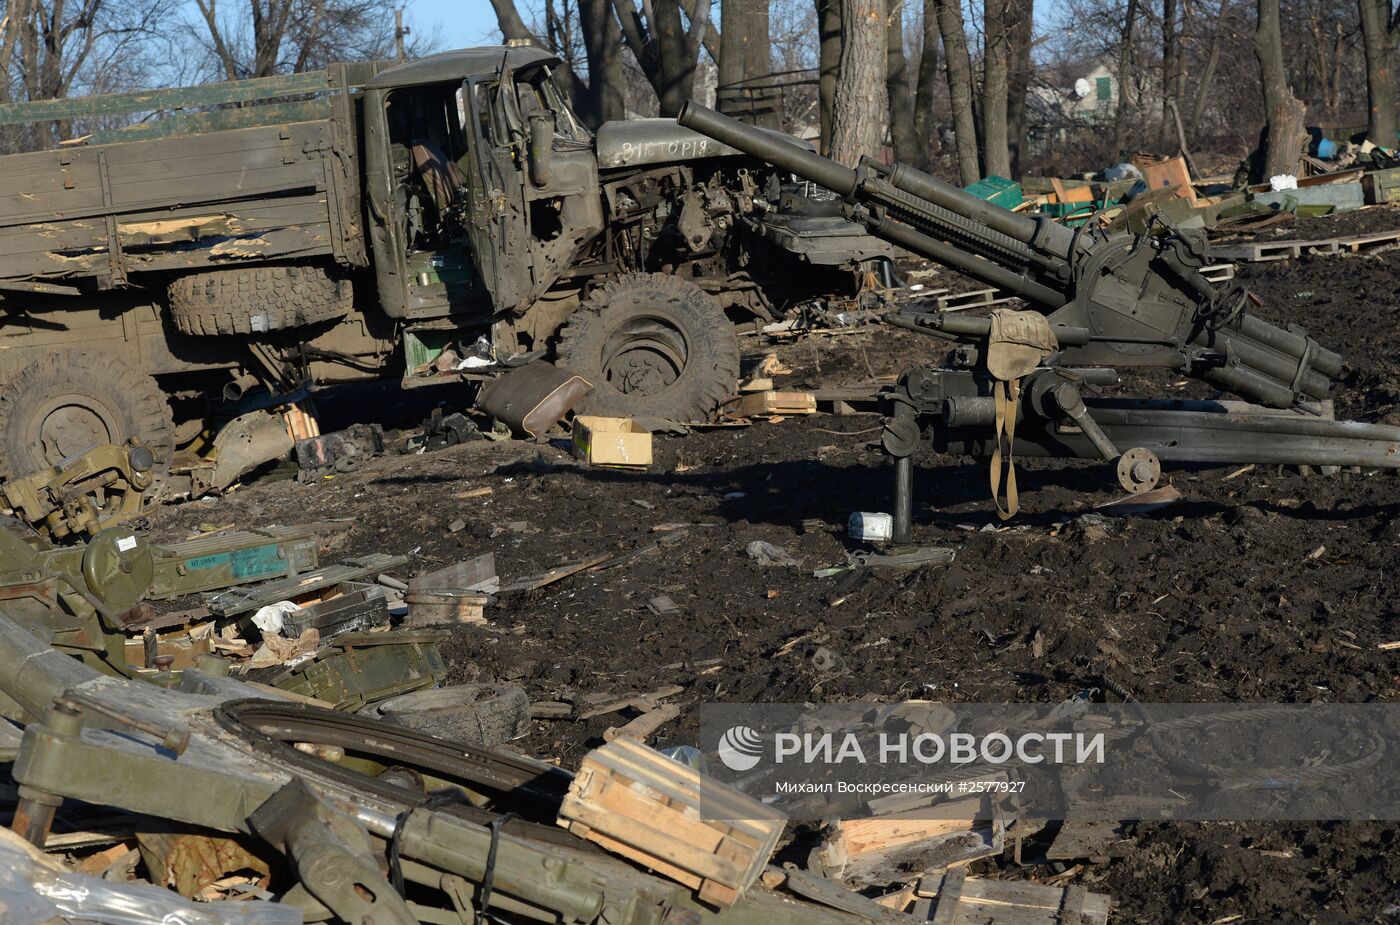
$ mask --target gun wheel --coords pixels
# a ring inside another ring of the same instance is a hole
[[[602,285],[570,318],[561,333],[556,353],[561,364],[594,384],[581,409],[590,414],[657,417],[682,422],[706,420],[733,389],[738,376],[739,350],[733,327],[716,301],[693,283],[665,274],[630,274]]]
[[[1145,448],[1137,447],[1128,450],[1119,457],[1117,464],[1117,475],[1120,486],[1130,493],[1139,494],[1153,489],[1158,483],[1161,473],[1160,462],[1153,452]]]

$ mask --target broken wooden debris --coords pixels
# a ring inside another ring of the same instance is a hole
[[[442,626],[457,624],[483,624],[487,622],[483,611],[490,598],[481,593],[452,588],[427,588],[419,590],[410,590],[404,597],[409,610],[404,626],[419,627]]]
[[[913,903],[902,911],[910,913],[917,919],[941,925],[1087,925],[1106,925],[1111,905],[1108,895],[1090,892],[1078,884],[1063,888],[1022,882],[971,878],[961,869],[921,878],[913,891]]]
[[[906,877],[909,870],[939,870],[1002,853],[1005,827],[988,802],[980,797],[952,801],[936,807],[929,805],[863,818],[833,820],[823,841],[814,856],[828,874],[857,888],[896,882]]]
[[[664,725],[679,717],[681,710],[677,704],[666,704],[639,715],[620,727],[611,727],[603,733],[604,740],[610,742],[620,737],[626,737],[644,743]]]
[[[439,590],[446,589],[492,593],[499,589],[499,584],[494,551],[483,554],[415,577],[399,590],[410,591]]]
[[[501,587],[501,593],[524,592],[533,591],[586,570],[599,566],[613,558],[610,554],[602,554],[573,563],[557,566],[537,575],[521,578]]]
[[[731,418],[745,418],[770,416],[804,415],[817,413],[817,403],[815,395],[807,392],[785,391],[766,391],[746,394],[730,401],[722,408],[722,415]]]
[[[587,754],[561,805],[557,822],[572,832],[696,891],[699,900],[723,908],[733,905],[763,871],[787,822],[784,814],[651,749],[624,735]]]

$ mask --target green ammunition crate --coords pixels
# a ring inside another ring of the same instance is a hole
[[[1023,197],[1021,184],[1008,178],[992,175],[965,187],[965,191],[980,198],[1007,209],[1012,209],[1021,204]]]
[[[1375,204],[1400,201],[1400,168],[1387,169],[1368,172],[1363,177],[1363,184],[1365,192],[1365,200],[1367,204]]]

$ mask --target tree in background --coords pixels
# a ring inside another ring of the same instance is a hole
[[[1257,26],[1255,36],[1255,50],[1259,63],[1266,118],[1265,136],[1262,146],[1260,178],[1296,173],[1300,153],[1307,137],[1304,125],[1306,108],[1290,89],[1285,69],[1280,20],[1280,0],[1257,0]]]
[[[943,42],[945,64],[955,137],[959,177],[964,186],[981,178],[982,174],[979,164],[977,132],[973,106],[972,72],[961,8],[960,0],[935,0],[937,8],[937,19]]]
[[[932,165],[934,156],[939,149],[939,132],[935,110],[939,75],[939,37],[936,0],[923,0],[921,14],[921,43],[915,93],[913,128],[917,146],[913,161],[918,168],[926,170]]]
[[[841,61],[842,31],[842,0],[816,0],[818,20],[819,50],[818,78],[819,84],[821,150],[824,155],[830,156],[830,144],[832,136],[832,118],[835,100],[837,79]]]
[[[1359,0],[1360,13],[1367,78],[1368,137],[1375,143],[1385,147],[1393,147],[1397,144],[1396,91],[1396,74],[1394,68],[1397,46],[1400,42],[1400,6],[1392,10],[1389,0]]]
[[[840,60],[833,103],[830,157],[852,166],[863,156],[876,156],[885,131],[888,110],[886,86],[887,27],[883,0],[841,0],[842,38]]]
[[[903,0],[892,0],[886,13],[887,25],[886,78],[889,113],[889,132],[895,159],[915,163],[920,142],[915,133],[913,89],[911,85],[906,56],[903,23],[905,12]]]
[[[395,0],[236,0],[232,3],[215,0],[194,0],[205,28],[196,33],[196,39],[212,57],[223,77],[231,80],[309,71],[337,61],[390,59],[396,55]],[[414,45],[405,48],[410,57],[421,54],[421,47]]]

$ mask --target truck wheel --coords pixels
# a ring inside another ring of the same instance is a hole
[[[191,335],[257,334],[299,327],[345,316],[352,308],[352,289],[349,280],[334,277],[321,267],[297,266],[252,266],[223,269],[181,276],[168,286],[168,297],[171,317],[178,330]]]
[[[155,460],[154,485],[158,485],[168,473],[175,444],[175,428],[169,406],[155,379],[108,355],[82,349],[52,353],[17,371],[0,390],[0,477],[24,476],[45,469],[68,456],[104,444],[120,444],[137,437],[151,450]]]
[[[582,407],[587,413],[617,416],[653,416],[679,422],[701,421],[708,418],[735,386],[739,368],[739,347],[733,326],[715,300],[691,282],[663,274],[630,274],[606,283],[584,302],[562,328],[557,351],[560,363],[594,384]]]

